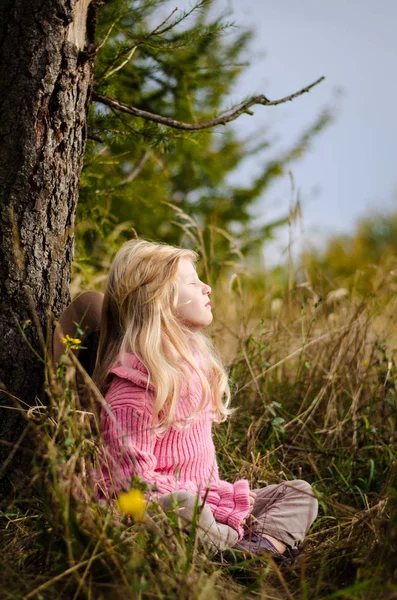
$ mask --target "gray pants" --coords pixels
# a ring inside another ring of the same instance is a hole
[[[257,495],[247,526],[247,536],[250,532],[260,535],[269,535],[291,547],[295,547],[302,541],[317,515],[318,509],[318,503],[309,484],[301,479],[291,481],[254,490]],[[238,535],[236,531],[228,526],[215,521],[211,509],[200,501],[200,514],[197,525],[198,534],[205,544],[216,550],[221,550],[236,545],[238,541]],[[197,500],[197,496],[189,492],[182,491],[174,494],[166,494],[159,499],[160,504],[166,511],[176,507],[178,515],[184,523],[191,524]]]

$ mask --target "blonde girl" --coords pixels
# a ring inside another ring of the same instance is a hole
[[[94,379],[105,396],[108,408],[102,411],[101,423],[105,452],[102,471],[107,496],[111,497],[129,487],[133,476],[137,476],[150,485],[151,493],[165,509],[177,505],[179,514],[187,524],[191,521],[197,499],[202,503],[197,528],[205,542],[218,549],[235,546],[255,552],[269,551],[282,554],[287,547],[294,548],[302,540],[317,514],[317,503],[308,483],[299,480],[252,491],[244,478],[231,483],[220,479],[212,436],[212,423],[224,421],[230,414],[230,392],[227,374],[211,343],[201,331],[212,322],[211,288],[199,279],[195,267],[197,256],[193,251],[141,240],[133,240],[124,244],[117,254],[109,272],[102,311],[101,332]]]

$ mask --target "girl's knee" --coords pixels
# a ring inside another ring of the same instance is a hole
[[[180,491],[173,494],[174,496],[174,503],[176,507],[182,508],[188,511],[193,513],[196,507],[197,506],[201,506],[202,503],[200,498],[197,494],[187,491]]]
[[[184,490],[182,491],[176,492],[163,495],[159,499],[159,503],[165,511],[166,510],[179,509],[183,508],[192,513],[197,503],[201,504],[201,503],[196,494]]]
[[[311,496],[314,497],[314,494],[312,486],[307,482],[304,480],[293,480],[288,482],[288,486],[295,490],[297,490],[303,493]]]
[[[200,500],[197,495],[191,492],[187,491],[179,491],[174,494],[175,500],[178,504],[185,506],[195,506],[196,502],[200,504]]]
[[[176,513],[185,523],[189,524],[197,519],[197,523],[198,527],[206,531],[214,527],[216,523],[211,510],[208,505],[204,504],[198,495],[194,493],[186,491],[181,491],[173,494],[173,502],[172,509],[175,509]]]
[[[292,481],[289,481],[286,487],[290,487],[290,499],[299,510],[302,527],[304,531],[303,539],[312,524],[317,516],[318,512],[318,502],[313,489],[309,483],[303,480],[296,480]]]
[[[302,499],[306,500],[307,504],[317,508],[318,502],[313,489],[309,483],[304,480],[293,480],[288,482],[287,487],[291,487],[291,493],[295,493],[298,492]]]

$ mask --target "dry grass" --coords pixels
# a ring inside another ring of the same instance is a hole
[[[99,400],[92,386],[82,406],[75,388],[76,363],[70,356],[56,374],[48,364],[46,386],[47,404],[26,413],[35,438],[32,480],[21,483],[1,513],[1,560],[3,567],[2,597],[10,599],[100,599],[137,598],[236,599],[245,597],[275,599],[372,599],[397,597],[397,584],[394,573],[397,566],[396,454],[396,427],[397,411],[394,306],[395,276],[381,273],[369,298],[341,293],[320,301],[320,293],[307,282],[280,293],[259,276],[228,275],[218,277],[213,294],[217,324],[213,328],[213,337],[229,365],[234,385],[234,404],[240,408],[232,419],[215,431],[220,466],[225,478],[246,477],[254,487],[293,478],[305,478],[313,484],[320,502],[320,515],[304,545],[304,551],[294,564],[280,567],[264,558],[232,564],[200,547],[197,540],[183,532],[174,517],[154,508],[144,523],[132,523],[118,517],[115,510],[97,503],[91,480],[92,469],[97,465]]]

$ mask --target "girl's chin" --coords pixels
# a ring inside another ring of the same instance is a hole
[[[210,318],[204,320],[200,322],[191,323],[189,324],[185,324],[190,331],[195,332],[197,332],[207,327],[211,324],[213,319],[211,314]]]

